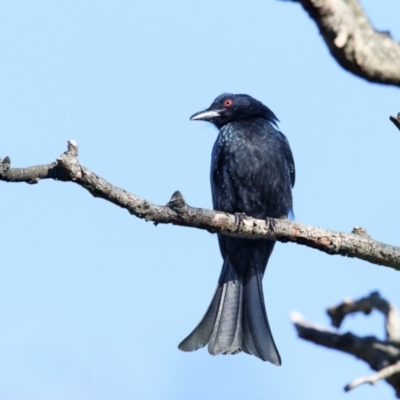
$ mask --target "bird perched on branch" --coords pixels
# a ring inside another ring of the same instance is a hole
[[[209,108],[194,114],[190,119],[207,121],[213,124],[220,130],[212,152],[211,171],[211,185],[214,210],[235,214],[240,221],[245,215],[260,219],[288,217],[292,215],[292,190],[295,180],[295,168],[292,153],[287,139],[277,128],[277,118],[273,112],[259,101],[245,94],[223,94],[216,98]],[[242,351],[279,366],[281,360],[272,335],[268,320],[263,297],[262,280],[270,256],[275,244],[275,240],[267,239],[241,239],[219,234],[218,238],[223,264],[217,288],[211,303],[204,317],[190,335],[179,344],[179,349],[186,351],[194,351],[208,344],[209,354],[235,354]]]

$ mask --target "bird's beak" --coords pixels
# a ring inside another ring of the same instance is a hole
[[[220,114],[221,110],[204,110],[206,111],[201,111],[194,114],[190,117],[190,120],[199,120],[208,121],[212,120],[212,119],[220,116]]]

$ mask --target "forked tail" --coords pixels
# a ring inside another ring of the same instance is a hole
[[[190,335],[179,344],[179,349],[185,351],[193,351],[203,347],[208,343],[208,349],[211,355],[224,354],[235,354],[241,351],[254,355],[264,361],[268,361],[275,365],[281,365],[281,360],[270,329],[264,302],[262,286],[262,272],[258,269],[250,269],[246,271],[244,278],[238,275],[227,259],[224,264],[219,283],[211,303],[204,317]]]

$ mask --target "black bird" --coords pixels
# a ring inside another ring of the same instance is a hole
[[[220,131],[212,152],[211,173],[211,182],[213,205],[214,209],[234,214],[240,219],[245,215],[260,219],[292,217],[292,188],[295,181],[295,168],[292,153],[287,139],[277,128],[278,119],[270,109],[249,95],[228,93],[218,96],[208,109],[194,114],[190,119],[208,121],[215,125]],[[281,365],[281,359],[272,336],[263,299],[262,279],[270,256],[275,244],[275,240],[256,240],[237,238],[219,234],[218,239],[223,262],[222,270],[214,297],[204,317],[190,335],[179,344],[179,349],[186,351],[194,351],[208,344],[209,354],[234,354],[243,351],[276,365]]]

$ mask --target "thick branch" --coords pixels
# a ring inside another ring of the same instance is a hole
[[[362,312],[368,314],[374,309],[380,311],[385,317],[385,325],[386,339],[394,341],[399,340],[399,316],[396,308],[389,302],[381,297],[379,293],[375,291],[370,294],[369,296],[358,299],[359,300],[345,299],[341,304],[334,306],[328,308],[327,312],[331,319],[332,326],[339,328],[345,317],[350,314],[358,312]]]
[[[381,341],[374,336],[370,336],[362,338],[349,332],[342,334],[336,331],[306,322],[300,313],[295,312],[291,314],[291,320],[300,338],[310,341],[321,346],[347,353],[365,361],[375,370],[380,370],[388,365],[388,360],[395,362],[400,359],[400,350],[395,343]]]
[[[177,225],[197,228],[220,233],[252,239],[263,238],[275,238],[282,242],[293,242],[317,249],[326,253],[358,258],[372,263],[389,267],[400,270],[400,248],[384,244],[374,240],[361,228],[355,228],[352,233],[342,233],[280,219],[270,221],[258,220],[247,216],[238,226],[235,216],[225,213],[187,206],[180,192],[175,192],[168,204],[163,206],[153,204],[111,184],[79,164],[77,157],[77,144],[71,140],[68,150],[54,163],[20,169],[10,167],[10,161],[8,157],[0,161],[0,180],[8,182],[19,182],[36,183],[43,179],[52,179],[73,182],[85,188],[95,197],[100,197],[117,205],[127,210],[133,215],[155,223],[170,223]]]
[[[302,4],[303,8],[316,23],[332,55],[343,68],[356,75],[371,82],[400,86],[400,43],[393,40],[389,32],[379,32],[374,30],[361,6],[357,0],[292,0]]]

